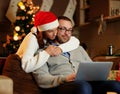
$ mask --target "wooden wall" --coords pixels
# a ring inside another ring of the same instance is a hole
[[[82,42],[86,43],[86,44],[88,48],[88,52],[91,57],[93,57],[97,55],[101,55],[109,53],[108,52],[108,45],[112,44],[114,48],[113,47],[113,52],[114,52],[119,49],[120,49],[120,20],[115,20],[117,21],[111,21],[107,23],[107,26],[106,31],[105,31],[99,35],[98,34],[98,23],[95,22],[84,26],[81,26],[77,27],[78,33],[76,33],[76,34],[79,38],[81,42],[82,44]],[[0,17],[0,56],[4,56],[5,54],[5,52],[3,48],[2,47],[2,43],[5,42],[6,38],[6,34],[11,33],[12,31],[11,22],[5,17],[6,11],[7,11],[10,0],[0,0],[0,12],[1,10]],[[79,23],[79,15],[78,11],[79,13],[79,8],[77,8],[77,10],[75,14],[75,18],[77,22],[77,18]],[[34,3],[38,5],[41,5],[41,2],[38,2],[41,0],[34,0]],[[65,0],[63,1],[66,1],[65,5],[68,2]],[[55,10],[51,9],[54,11],[55,11]],[[58,10],[58,9],[56,10],[57,12]],[[60,7],[55,7],[58,8]],[[63,12],[58,12],[61,13]],[[78,1],[80,0],[76,0]]]
[[[3,42],[7,41],[6,40],[6,35],[8,34],[12,34],[13,30],[11,22],[14,21],[10,18],[13,18],[17,15],[13,15],[17,12],[14,11],[17,10],[15,4],[17,4],[17,2],[21,1],[19,0],[0,0],[0,56],[4,56],[5,54],[4,48],[2,46]],[[76,13],[75,12],[75,8],[77,4],[77,2],[75,2],[80,0],[33,0],[33,2],[35,5],[39,5],[40,6],[40,10],[48,11],[52,11],[53,12],[58,16],[63,15],[67,16],[72,20],[73,20],[74,12],[76,16],[78,14]],[[6,14],[8,14],[8,9],[10,14],[8,15],[6,17]],[[74,20],[77,21],[79,20]],[[51,6],[50,4],[51,2]]]
[[[79,28],[80,37],[79,37],[81,42],[87,43],[86,44],[88,47],[88,52],[91,57],[94,57],[100,55],[107,55],[108,53],[108,47],[109,45],[113,45],[113,53],[115,53],[120,54],[120,49],[119,51],[120,47],[120,19],[117,20],[108,22],[107,21],[107,25],[106,30],[99,35],[98,34],[98,23],[93,23],[83,26]]]

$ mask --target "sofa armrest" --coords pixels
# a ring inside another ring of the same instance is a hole
[[[23,70],[21,67],[21,60],[18,55],[14,54],[9,55],[6,59],[6,61],[4,65],[2,74],[7,76],[11,78],[12,78],[13,82],[15,83],[13,83],[14,85],[14,89],[13,87],[14,94],[42,94],[39,92],[41,92],[33,77],[31,73],[27,73],[24,71]]]
[[[0,94],[13,94],[13,80],[9,77],[2,75],[0,75]]]

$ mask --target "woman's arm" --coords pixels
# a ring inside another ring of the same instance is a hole
[[[46,63],[50,55],[45,51],[43,50],[37,52],[39,53],[35,54],[39,48],[39,47],[36,37],[31,33],[29,33],[24,39],[19,48],[16,54],[18,54],[21,58],[22,67],[25,72],[31,72],[42,66],[45,62]]]
[[[76,37],[72,36],[71,36],[70,40],[67,42],[60,45],[59,46],[62,50],[62,52],[68,52],[74,50],[79,47],[80,43],[80,42]]]

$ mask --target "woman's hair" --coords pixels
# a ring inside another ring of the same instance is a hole
[[[45,32],[44,31],[42,32],[43,31],[39,32],[37,29],[37,35],[36,36],[38,41],[39,47],[40,49],[44,48],[45,44],[43,40],[43,36],[45,39],[46,35],[45,37]],[[69,17],[64,16],[60,16],[59,15],[58,20],[64,20],[72,22],[71,19],[67,18]]]
[[[45,46],[43,39],[43,34],[41,30],[41,32],[37,31],[37,35],[36,35],[39,46],[40,49],[44,48],[44,44]]]

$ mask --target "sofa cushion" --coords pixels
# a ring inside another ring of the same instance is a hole
[[[41,92],[34,79],[31,73],[26,73],[22,70],[21,65],[21,60],[18,55],[14,54],[12,54],[8,56],[6,60],[5,65],[4,65],[2,74],[7,76],[13,79],[14,90],[14,94],[42,94],[39,92]]]

